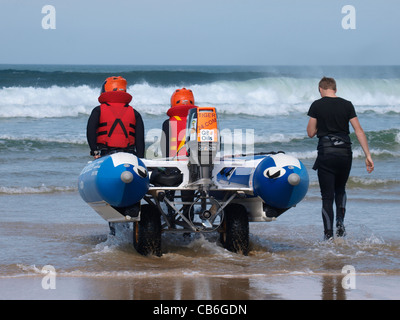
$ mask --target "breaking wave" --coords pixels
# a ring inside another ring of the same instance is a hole
[[[319,97],[316,87],[319,79],[313,78],[302,79],[290,77],[273,77],[244,80],[226,80],[190,85],[195,94],[196,104],[200,106],[214,106],[218,108],[219,113],[237,115],[262,116],[288,116],[306,113],[311,103]],[[86,84],[76,86],[65,86],[53,85],[48,87],[20,86],[0,87],[0,118],[25,117],[41,118],[68,117],[76,117],[82,114],[88,115],[98,102],[99,89]],[[400,79],[344,79],[340,81],[339,95],[351,100],[356,107],[358,113],[372,112],[378,114],[400,114]],[[129,86],[128,90],[133,96],[132,105],[140,112],[151,115],[164,115],[169,106],[171,94],[178,87],[174,85],[156,85],[143,81]]]

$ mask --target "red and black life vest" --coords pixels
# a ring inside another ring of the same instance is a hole
[[[110,92],[103,92],[98,99],[101,104],[100,107],[100,119],[97,131],[97,143],[105,145],[114,148],[126,148],[135,145],[135,132],[136,120],[134,110],[129,104],[132,99],[131,95],[122,91],[114,91]]]

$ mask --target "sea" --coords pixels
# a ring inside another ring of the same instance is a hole
[[[400,66],[167,66],[93,65],[0,65],[0,299],[196,299],[246,299],[250,300],[279,299],[400,299]],[[304,200],[272,222],[250,224],[250,254],[245,256],[227,251],[220,244],[216,234],[193,235],[189,237],[169,233],[162,236],[162,257],[142,257],[132,247],[132,227],[123,225],[114,236],[109,234],[108,224],[80,198],[77,186],[78,176],[85,165],[92,160],[86,138],[86,124],[92,110],[97,104],[101,87],[106,77],[121,75],[128,81],[128,91],[133,97],[131,105],[142,115],[145,126],[146,158],[161,157],[159,145],[161,129],[173,90],[184,87],[193,90],[196,105],[217,107],[219,129],[224,131],[225,154],[239,154],[282,151],[301,160],[307,168],[310,178],[309,190]],[[352,129],[353,165],[347,187],[346,238],[324,241],[319,187],[316,173],[312,168],[316,155],[317,139],[307,137],[308,109],[314,100],[319,99],[318,82],[324,76],[335,77],[338,88],[337,95],[352,102],[368,140],[375,166],[373,173],[367,174],[363,152]],[[50,271],[56,274],[57,290],[45,290],[42,280]],[[70,285],[63,291],[63,283],[75,283],[76,279],[80,285]],[[107,291],[117,284],[113,294]]]

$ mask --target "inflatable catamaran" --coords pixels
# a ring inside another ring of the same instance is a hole
[[[186,122],[186,129],[176,145],[176,154],[184,148],[185,156],[160,159],[140,159],[131,153],[118,152],[90,162],[82,171],[79,177],[78,188],[81,196],[102,218],[111,223],[119,223],[134,222],[133,243],[136,250],[143,255],[161,255],[161,233],[166,232],[200,233],[219,232],[222,245],[228,250],[246,255],[249,250],[249,222],[266,222],[274,220],[283,213],[297,204],[305,197],[309,184],[308,172],[301,161],[282,152],[239,156],[219,157],[220,141],[216,109],[211,107],[194,107],[187,110],[186,119],[181,115],[180,119]]]

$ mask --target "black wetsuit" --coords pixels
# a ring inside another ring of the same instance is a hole
[[[318,155],[313,168],[314,170],[318,170],[318,177],[322,199],[322,216],[324,224],[325,237],[330,238],[333,234],[333,226],[334,218],[333,203],[335,200],[336,208],[336,226],[343,225],[346,208],[346,193],[345,188],[350,173],[352,162],[352,156],[351,143],[349,135],[349,120],[357,116],[353,105],[350,101],[337,97],[325,97],[313,102],[308,112],[308,116],[317,119],[317,136],[319,139],[318,148]]]

